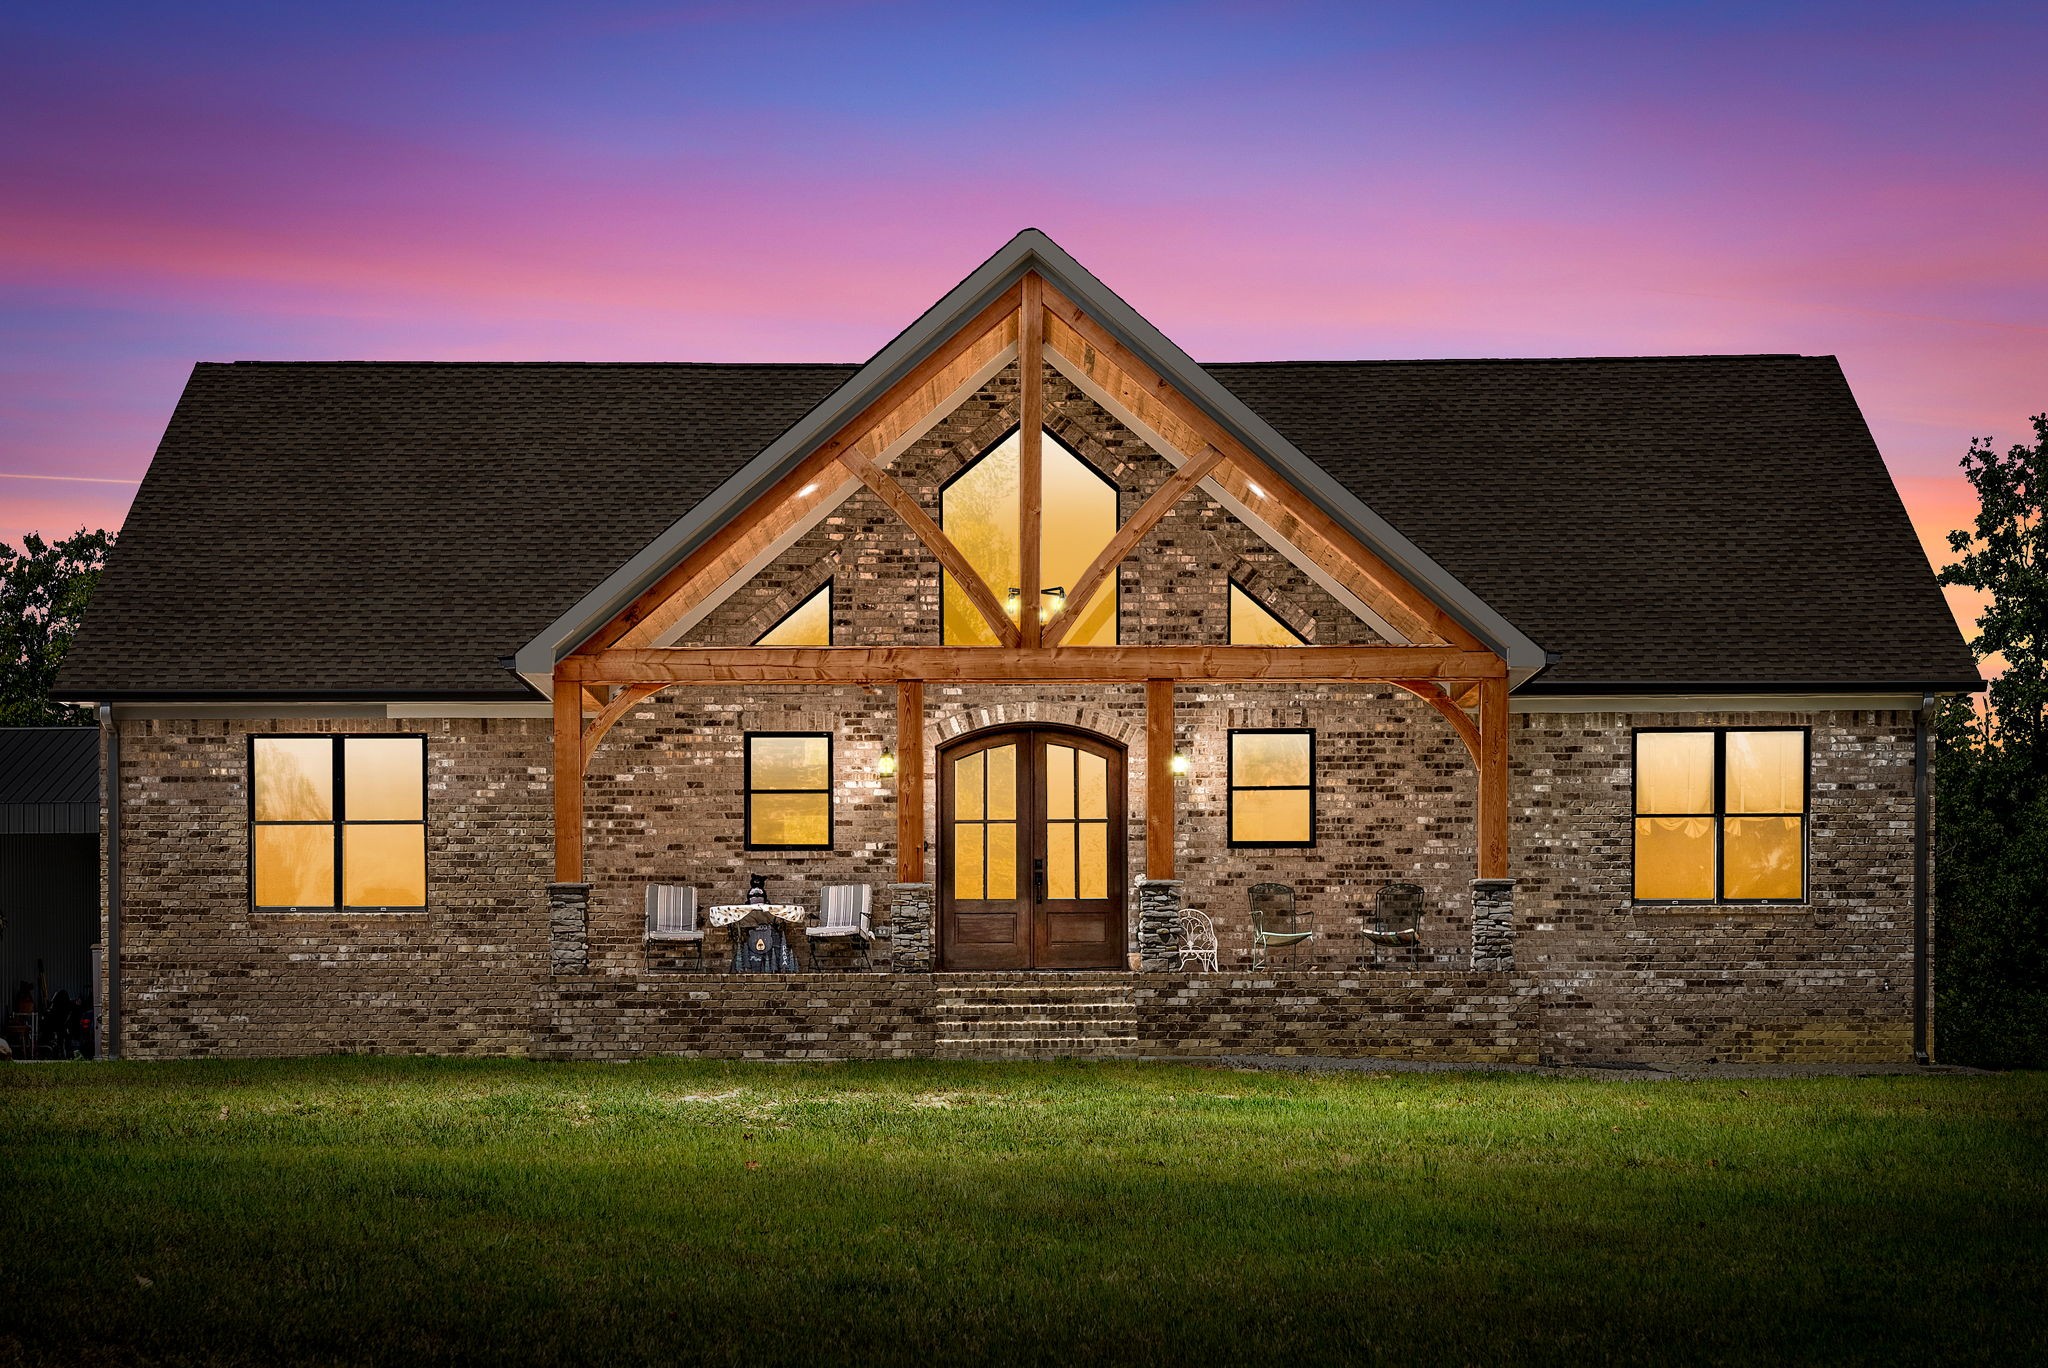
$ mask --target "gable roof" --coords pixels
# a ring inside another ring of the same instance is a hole
[[[1025,228],[952,289],[833,392],[705,499],[617,569],[517,653],[517,669],[531,680],[546,679],[556,664],[779,480],[1028,274],[1035,273],[1097,321],[1187,399],[1193,402],[1397,572],[1498,654],[1517,676],[1535,672],[1546,664],[1546,652],[1370,507],[1357,492],[1337,482],[1041,231]]]
[[[533,698],[500,663],[855,372],[854,366],[242,363],[195,368],[59,682],[65,697]],[[1910,689],[1974,687],[1977,675],[1839,368],[1831,358],[1768,356],[1509,361],[1278,363],[1209,366],[1208,372],[1528,631],[1559,658],[1524,691],[1649,690],[1711,685]]]

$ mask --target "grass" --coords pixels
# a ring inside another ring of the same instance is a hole
[[[2048,1301],[2048,1075],[1655,1082],[1464,1074],[1307,1076],[1144,1065],[767,1065],[674,1061],[613,1065],[349,1059],[12,1067],[0,1075],[0,1363],[398,1363],[951,1362],[1504,1361],[2043,1361]]]

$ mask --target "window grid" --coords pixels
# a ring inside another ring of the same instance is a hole
[[[1810,854],[1808,837],[1811,800],[1811,727],[1733,727],[1660,727],[1636,728],[1632,737],[1631,794],[1631,901],[1645,906],[1791,906],[1803,904],[1809,895]],[[1706,899],[1665,899],[1636,897],[1638,824],[1643,819],[1699,818],[1711,821],[1713,830],[1714,896]],[[1796,811],[1779,812],[1747,811],[1731,814],[1727,809],[1727,738],[1730,733],[1793,733],[1801,736],[1801,808]],[[1726,826],[1730,818],[1797,819],[1800,890],[1792,898],[1731,898],[1726,896]],[[1707,734],[1714,737],[1712,812],[1651,812],[1639,810],[1641,736],[1648,734]]]
[[[832,797],[835,769],[833,733],[827,732],[782,732],[752,731],[743,735],[743,848],[778,850],[830,850],[834,845],[836,813]],[[756,795],[826,794],[826,839],[821,843],[775,842],[757,842],[754,837],[753,807]],[[801,788],[757,787],[754,781],[754,742],[766,739],[800,739],[823,740],[825,744],[825,777],[822,786]]]
[[[1226,832],[1228,848],[1309,848],[1315,846],[1317,825],[1316,769],[1316,737],[1313,729],[1293,728],[1235,728],[1228,731],[1226,757]],[[1247,735],[1305,736],[1308,742],[1307,783],[1298,785],[1240,785],[1236,779],[1237,737]],[[1297,841],[1241,841],[1236,838],[1236,801],[1239,792],[1302,792],[1308,795],[1308,830],[1306,839]]]
[[[250,733],[246,749],[249,822],[250,832],[246,874],[251,905],[256,910],[274,912],[371,912],[424,910],[425,904],[348,904],[344,900],[346,850],[345,833],[348,827],[426,827],[427,783],[424,737],[400,733],[368,733],[356,739],[346,735],[290,733]],[[389,741],[410,740],[417,743],[420,755],[421,817],[392,819],[351,818],[347,814],[345,746],[350,739]],[[272,827],[331,827],[332,900],[325,904],[264,904],[257,902],[257,831]],[[256,756],[259,742],[266,740],[320,741],[326,743],[331,767],[330,816],[325,819],[258,819],[258,771]]]

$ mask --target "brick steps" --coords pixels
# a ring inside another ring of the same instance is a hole
[[[1062,1057],[1109,1058],[1132,1056],[1137,1051],[1136,1016],[1129,976],[1111,974],[1059,976],[974,975],[961,982],[950,978],[938,988],[936,1055],[942,1058],[985,1059],[1058,1058]]]

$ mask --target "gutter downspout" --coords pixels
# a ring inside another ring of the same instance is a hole
[[[1923,1066],[1933,1063],[1930,1012],[1931,986],[1929,965],[1930,895],[1930,823],[1931,809],[1928,717],[1936,698],[1931,694],[1923,694],[1921,705],[1915,713],[1914,790],[1915,816],[1914,836],[1913,1013],[1913,1047],[1915,1062]]]
[[[104,970],[106,979],[101,1015],[105,1047],[103,1058],[118,1059],[121,1055],[121,877],[120,746],[118,728],[114,721],[111,704],[103,702],[98,705],[98,715],[104,740],[104,762],[102,774],[103,808],[106,814],[106,916]]]

